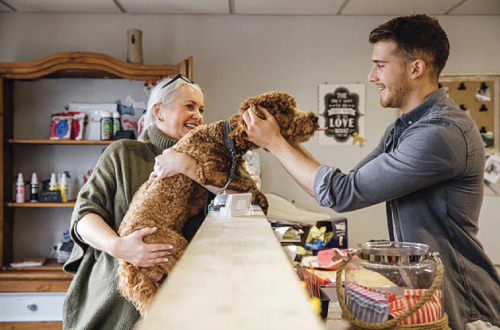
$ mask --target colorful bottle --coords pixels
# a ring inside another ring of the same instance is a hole
[[[18,175],[16,186],[16,203],[24,203],[25,201],[25,185],[22,172],[21,174],[20,172]]]
[[[100,139],[103,140],[111,140],[113,132],[112,119],[111,115],[109,111],[101,111],[101,127]]]
[[[49,191],[56,191],[57,189],[58,183],[57,185],[56,174],[52,172],[49,184]]]
[[[115,136],[121,128],[121,126],[120,114],[118,111],[114,111],[116,112],[113,112],[113,134],[111,135]]]
[[[31,197],[30,200],[32,202],[38,202],[38,198],[39,186],[36,173],[32,173],[31,181],[30,186]]]
[[[68,187],[67,178],[65,173],[62,173],[60,182],[59,187],[61,194],[61,198],[62,202],[67,202],[68,200]]]

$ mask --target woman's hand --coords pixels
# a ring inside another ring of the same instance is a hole
[[[243,120],[245,121],[246,127],[243,128],[247,134],[248,138],[246,139],[271,152],[274,145],[278,140],[283,138],[280,132],[280,128],[274,116],[269,113],[267,109],[259,106],[258,108],[265,117],[265,119],[262,119],[257,116],[253,107],[247,109],[243,116]]]
[[[195,160],[189,156],[183,153],[178,152],[171,148],[165,150],[162,154],[156,157],[155,160],[154,170],[150,176],[155,178],[153,185],[168,177],[181,173],[193,179],[192,175],[194,174],[194,180],[196,177],[196,167],[197,165]]]
[[[156,232],[156,228],[144,228],[127,236],[121,237],[98,215],[94,213],[88,213],[81,218],[75,226],[75,230],[85,243],[90,245],[96,249],[106,252],[114,257],[128,262],[140,267],[150,267],[162,263],[168,262],[169,251],[173,248],[171,244],[148,244],[143,241],[144,237]]]
[[[169,261],[170,251],[173,247],[171,244],[150,244],[144,243],[143,239],[148,235],[153,234],[157,229],[148,227],[134,232],[124,237],[117,237],[113,245],[112,251],[112,255],[117,258],[121,259],[139,267],[151,267]]]
[[[197,167],[197,161],[185,154],[177,151],[171,148],[165,150],[162,154],[156,157],[155,162],[154,171],[150,174],[150,180],[153,176],[155,179],[149,188],[150,189],[162,180],[180,173],[184,174],[192,180],[198,182],[196,173]],[[212,186],[204,185],[205,188],[214,194],[219,192],[220,188]]]

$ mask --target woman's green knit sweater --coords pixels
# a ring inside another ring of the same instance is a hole
[[[128,209],[134,194],[143,183],[147,181],[155,163],[155,157],[161,154],[164,149],[171,147],[177,142],[167,137],[154,126],[148,129],[149,141],[145,143],[131,140],[120,140],[111,144],[102,155],[91,176],[79,193],[71,221],[71,234],[75,244],[74,248],[68,261],[64,266],[64,271],[74,274],[74,278],[69,288],[64,302],[63,313],[63,323],[64,329],[131,329],[139,318],[139,314],[132,304],[120,295],[117,290],[117,275],[118,260],[105,252],[97,250],[81,241],[75,233],[75,225],[86,213],[97,213],[113,230],[117,231]],[[199,216],[189,219],[186,224],[184,236],[190,240],[206,215],[200,214]]]

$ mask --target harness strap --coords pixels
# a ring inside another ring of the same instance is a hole
[[[230,125],[228,121],[224,121],[223,132],[224,138],[226,145],[231,157],[231,167],[229,176],[226,184],[222,190],[225,191],[231,181],[233,177],[237,162],[237,156],[235,148],[234,140],[229,136],[232,130]]]

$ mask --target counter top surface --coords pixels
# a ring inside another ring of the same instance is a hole
[[[324,329],[324,325],[319,316],[313,311],[306,291],[300,284],[298,277],[273,233],[269,223],[260,209],[254,209],[253,214],[239,217],[221,217],[218,212],[210,212],[186,251],[158,293],[149,310],[146,318],[139,323],[139,329],[299,329]]]

